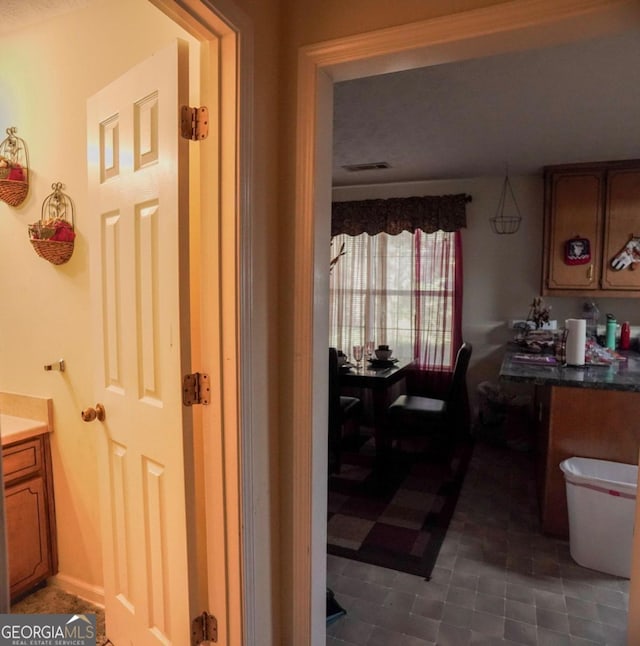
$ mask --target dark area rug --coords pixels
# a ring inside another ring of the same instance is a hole
[[[442,447],[432,446],[413,451],[394,452],[384,470],[376,469],[373,440],[367,439],[363,443],[343,452],[340,471],[329,476],[328,497],[328,553],[420,576],[429,579],[455,508],[473,450],[472,439],[461,441],[452,449],[443,452]]]

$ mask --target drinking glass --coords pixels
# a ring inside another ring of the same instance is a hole
[[[363,356],[363,346],[361,345],[354,345],[353,348],[353,355],[355,362],[356,360],[356,365],[357,369],[361,369],[361,363]]]
[[[365,345],[365,354],[367,359],[370,361],[374,353],[375,348],[375,344],[374,341],[367,341]]]

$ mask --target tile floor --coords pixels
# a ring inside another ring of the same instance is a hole
[[[570,558],[568,542],[547,537],[540,534],[532,455],[477,443],[456,511],[430,581],[414,576],[333,556],[328,556],[328,584],[348,614],[327,628],[327,646],[458,646],[475,645],[586,646],[590,645],[625,646],[629,581],[580,567]]]

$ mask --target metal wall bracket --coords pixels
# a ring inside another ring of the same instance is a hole
[[[56,362],[51,364],[45,364],[44,366],[44,370],[46,371],[59,370],[60,372],[64,372],[66,368],[66,365],[64,359],[61,359]]]

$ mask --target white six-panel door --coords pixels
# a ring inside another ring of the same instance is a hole
[[[190,433],[190,417],[181,403],[181,375],[188,370],[188,302],[187,250],[188,224],[188,142],[179,137],[180,104],[187,104],[188,54],[185,43],[175,42],[109,85],[88,101],[88,170],[92,228],[89,236],[95,337],[96,402],[105,406],[106,418],[87,425],[87,432],[96,433],[99,444],[105,599],[108,637],[117,645],[189,644],[190,592],[185,496],[190,474],[185,472],[183,433]]]

